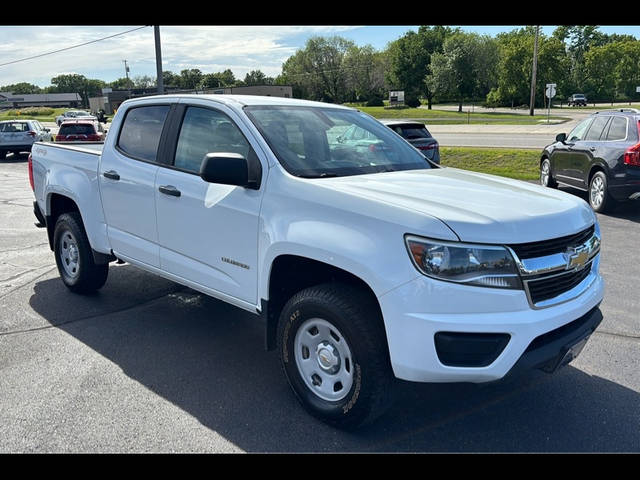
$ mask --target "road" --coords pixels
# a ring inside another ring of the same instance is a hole
[[[262,327],[253,315],[128,265],[112,266],[106,286],[96,295],[80,296],[70,293],[59,279],[44,231],[33,226],[32,195],[28,185],[26,158],[9,155],[0,167],[0,452],[504,452],[546,452],[611,451],[640,452],[640,325],[637,320],[640,302],[633,287],[640,282],[640,250],[629,247],[629,239],[638,238],[640,215],[637,205],[629,205],[610,216],[600,216],[604,240],[601,269],[608,286],[602,309],[605,319],[578,359],[553,376],[536,371],[515,380],[482,386],[469,384],[437,385],[398,382],[395,406],[375,424],[353,434],[335,430],[309,417],[297,403],[279,367],[276,352],[264,352]]]

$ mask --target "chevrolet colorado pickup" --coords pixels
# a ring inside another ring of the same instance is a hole
[[[129,100],[120,105],[104,144],[61,145],[38,142],[33,149],[28,169],[35,196],[34,212],[46,230],[62,281],[74,293],[94,292],[106,283],[110,261],[121,260],[246,310],[265,323],[265,347],[278,350],[283,371],[298,400],[312,415],[340,428],[355,428],[379,417],[389,405],[395,379],[422,382],[490,382],[532,367],[551,372],[573,360],[602,319],[603,280],[599,273],[600,231],[596,216],[586,202],[569,194],[520,181],[438,166],[390,129],[356,109],[302,100],[252,96],[168,95]],[[369,132],[367,148],[337,139],[352,126]]]

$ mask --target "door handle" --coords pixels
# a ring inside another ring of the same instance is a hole
[[[171,185],[165,185],[159,187],[159,191],[164,194],[172,196],[179,197],[181,196],[181,192],[175,187]]]
[[[103,172],[103,176],[110,179],[118,181],[120,178],[119,174],[116,171],[112,170],[108,170],[110,171]]]

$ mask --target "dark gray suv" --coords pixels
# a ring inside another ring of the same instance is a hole
[[[617,202],[640,198],[640,111],[633,109],[621,109],[595,113],[579,123],[568,135],[561,133],[556,138],[556,142],[544,148],[540,162],[540,181],[542,185],[554,188],[561,184],[587,191],[590,205],[596,212],[604,212],[613,208]]]

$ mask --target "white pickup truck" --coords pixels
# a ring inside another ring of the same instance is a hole
[[[532,367],[551,372],[574,359],[600,322],[604,283],[599,273],[600,231],[596,217],[586,202],[572,195],[523,182],[435,165],[396,133],[357,109],[300,100],[252,96],[165,95],[126,101],[119,107],[104,145],[35,143],[30,162],[35,214],[47,231],[63,283],[75,293],[95,291],[106,283],[110,261],[121,260],[256,314],[265,324],[266,348],[277,348],[286,377],[304,408],[327,423],[352,429],[378,417],[390,403],[395,378],[420,382],[490,382]],[[354,125],[370,133],[367,148],[336,139]]]

